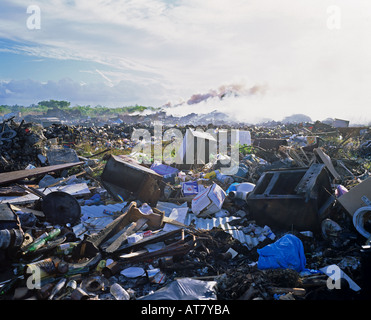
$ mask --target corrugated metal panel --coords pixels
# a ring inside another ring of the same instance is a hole
[[[84,234],[97,232],[113,221],[113,216],[108,215],[103,211],[114,212],[120,211],[128,204],[125,202],[123,203],[94,206],[82,206],[81,209],[82,218],[81,219],[82,223],[74,227],[74,233],[82,239]],[[251,249],[259,243],[258,237],[251,237],[236,227],[229,224],[229,222],[239,218],[234,216],[224,217],[201,218],[192,213],[188,213],[183,224],[190,226],[192,221],[196,229],[203,230],[210,230],[215,227],[219,227],[246,246]],[[172,206],[169,206],[166,211],[170,211],[172,210]],[[184,207],[174,205],[173,207]],[[160,208],[164,209],[165,207]]]
[[[194,219],[195,228],[199,229],[203,229],[210,230],[214,227],[218,227],[219,225],[224,224],[232,220],[236,219],[236,217],[230,216],[231,217],[213,218],[201,218],[192,213],[188,213],[185,222],[186,225],[190,225]]]
[[[260,242],[257,236],[252,237],[236,227],[229,224],[229,222],[233,220],[238,218],[233,216],[220,218],[197,218],[194,214],[188,213],[185,223],[186,225],[190,225],[192,221],[194,221],[194,225],[196,229],[210,230],[214,227],[218,227],[222,228],[225,232],[229,233],[233,238],[239,240],[242,244],[247,246],[250,250],[256,246]]]

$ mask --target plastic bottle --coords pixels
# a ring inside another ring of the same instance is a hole
[[[146,203],[145,203],[138,209],[144,214],[152,214],[153,212],[152,208]]]
[[[114,296],[116,300],[130,300],[130,296],[128,292],[119,284],[118,283],[114,283],[110,288],[110,293]]]
[[[30,246],[26,248],[26,252],[33,252],[35,251],[44,245],[45,245],[46,242],[54,238],[60,234],[61,230],[59,228],[55,228],[57,229],[53,229],[50,233],[45,233],[43,234],[33,242]]]
[[[69,280],[65,286],[64,293],[57,297],[55,300],[61,300],[65,297],[71,294],[77,287],[77,281],[75,280]]]
[[[78,242],[66,242],[68,243],[63,243],[57,246],[55,250],[56,250],[56,254],[67,255],[71,253],[74,247],[75,247],[80,243]]]
[[[204,176],[205,179],[210,179],[215,178],[217,174],[216,171],[213,171],[206,173]]]
[[[106,266],[106,260],[100,260],[96,268],[96,271],[99,273],[103,272],[102,271]]]
[[[248,192],[238,191],[231,191],[230,193],[229,191],[228,197],[231,199],[237,199],[244,200],[246,201],[248,194]]]
[[[49,297],[48,296],[48,300],[53,300],[55,295],[59,293],[63,288],[65,285],[67,281],[65,278],[62,278],[53,288]]]

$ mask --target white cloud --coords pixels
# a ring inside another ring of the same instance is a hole
[[[264,1],[180,0],[175,2],[158,0],[84,0],[74,1],[52,0],[34,0],[33,4],[40,5],[42,18],[41,30],[31,31],[26,29],[26,8],[29,2],[22,0],[2,0],[2,5],[11,8],[12,15],[0,15],[0,37],[17,40],[25,45],[4,49],[26,53],[39,58],[70,59],[100,63],[99,73],[114,89],[121,83],[128,83],[135,88],[136,95],[151,100],[154,93],[153,101],[187,98],[194,93],[202,93],[224,84],[242,82],[249,86],[266,82],[270,89],[262,99],[243,102],[250,105],[249,110],[242,106],[228,109],[250,113],[264,110],[271,113],[297,111],[328,115],[347,114],[348,110],[365,113],[370,97],[368,88],[370,81],[370,58],[371,40],[369,36],[370,25],[371,3],[364,0],[339,0],[335,3],[341,10],[341,29],[331,31],[327,25],[329,14],[326,9],[335,2],[327,0],[270,0]]]

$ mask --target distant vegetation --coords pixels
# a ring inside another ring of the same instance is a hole
[[[67,114],[83,116],[97,117],[105,115],[124,114],[128,114],[137,112],[150,111],[154,111],[158,109],[151,107],[137,105],[133,106],[128,106],[117,108],[112,108],[98,105],[98,106],[93,107],[89,105],[83,106],[78,105],[71,107],[70,102],[66,101],[50,100],[48,101],[41,101],[36,104],[33,104],[27,107],[23,106],[15,105],[10,106],[8,105],[0,105],[0,115],[3,115],[14,112],[21,112],[22,116],[29,115],[43,115],[48,113],[48,110],[52,110],[59,109]]]

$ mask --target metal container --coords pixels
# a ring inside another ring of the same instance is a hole
[[[120,196],[124,198],[124,199],[132,195],[137,199],[147,203],[152,206],[156,206],[157,202],[161,195],[161,182],[163,181],[163,177],[151,169],[144,166],[129,158],[122,156],[117,156],[111,155],[107,162],[105,167],[101,176],[101,182],[106,189],[116,200],[120,201]]]
[[[300,231],[320,231],[320,223],[326,216],[327,210],[335,199],[332,193],[331,181],[324,164],[314,164],[308,168],[298,168],[274,170],[264,172],[257,183],[253,191],[250,192],[246,200],[252,218],[259,224],[263,225],[265,224],[271,227],[294,228]]]

